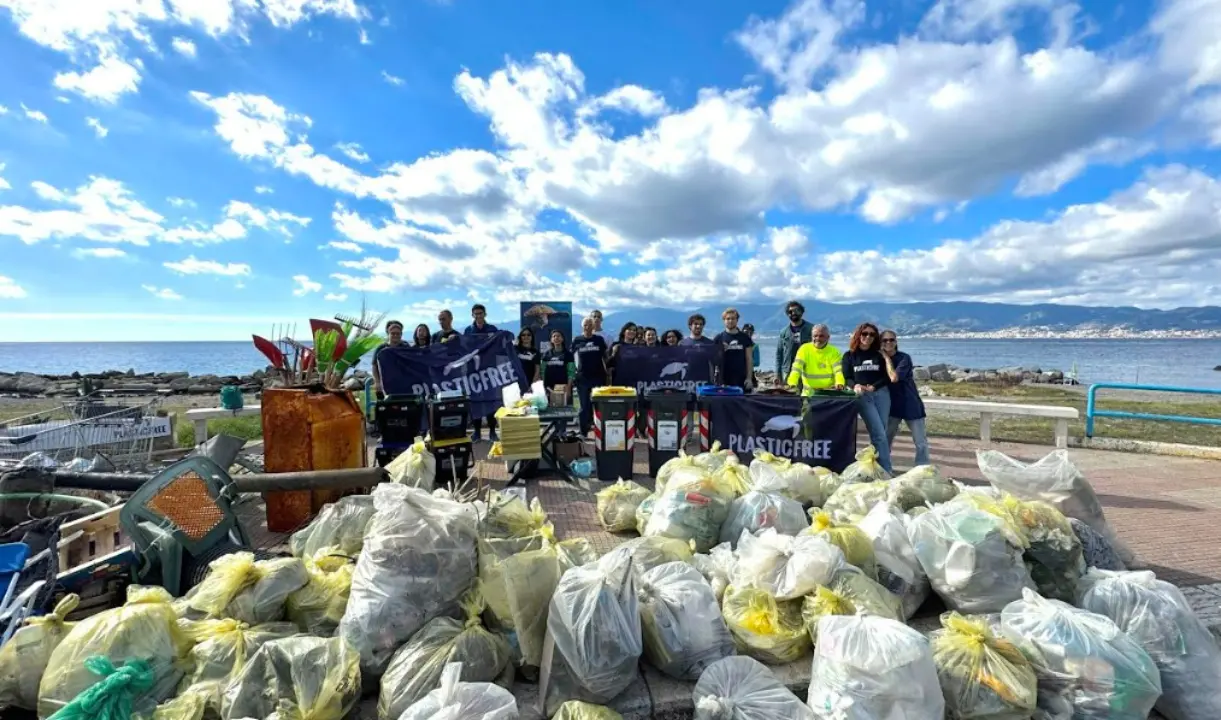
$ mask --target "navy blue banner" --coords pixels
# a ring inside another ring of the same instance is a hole
[[[712,343],[702,345],[680,346],[621,346],[613,380],[615,385],[635,388],[640,396],[652,389],[676,389],[694,393],[697,387],[712,383],[719,347]]]
[[[524,376],[521,363],[513,347],[515,337],[507,331],[492,334],[456,336],[450,341],[419,348],[403,345],[383,348],[377,355],[377,362],[384,392],[388,395],[405,394],[432,396],[444,391],[462,391],[469,399],[472,417],[481,418],[493,413],[502,406],[502,388],[519,383]]]
[[[734,451],[746,463],[752,458],[755,450],[766,451],[780,457],[841,472],[854,460],[856,449],[856,423],[858,414],[854,398],[806,398],[779,395],[746,395],[735,397],[701,398],[701,406],[709,409],[709,441],[719,441],[722,447]]]

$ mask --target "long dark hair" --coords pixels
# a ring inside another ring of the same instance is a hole
[[[868,321],[860,324],[853,332],[850,339],[849,350],[853,352],[861,350],[861,336],[865,330],[872,330],[874,339],[869,348],[871,350],[875,350],[879,349],[880,343],[879,344],[880,333],[877,326],[873,323]]]
[[[618,338],[618,342],[625,343],[628,330],[632,330],[634,331],[638,330],[638,326],[633,322],[627,322],[621,329]]]
[[[517,338],[517,347],[520,349],[537,349],[535,346],[535,339],[533,331],[529,328],[522,328],[519,332]],[[528,334],[530,338],[529,344],[522,345],[523,336]]]
[[[666,330],[661,339],[663,345],[668,344],[668,338],[672,336],[675,338],[675,345],[679,344],[683,337],[682,333],[676,329]]]
[[[413,333],[412,342],[418,347],[423,347],[431,345],[431,332],[429,326],[426,324],[422,323],[417,325]],[[423,332],[423,342],[420,341],[421,329]]]

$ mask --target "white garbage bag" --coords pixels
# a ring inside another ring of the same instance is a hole
[[[749,467],[750,486],[752,490],[782,495],[803,504],[821,506],[826,497],[824,490],[829,486],[828,477],[834,475],[831,471],[821,467],[814,467],[801,463],[795,463],[783,458],[778,458],[768,453],[757,453]]]
[[[758,661],[745,656],[731,656],[713,663],[701,675],[693,690],[694,720],[814,720],[814,713],[777,679],[770,669]]]
[[[932,509],[911,521],[910,536],[918,559],[933,588],[950,609],[973,614],[999,612],[1009,603],[1020,598],[1024,589],[1035,587],[1022,557],[1022,550],[1014,528],[1006,527],[1004,519],[963,503],[951,502]]]
[[[734,500],[731,504],[728,515],[721,528],[720,542],[735,544],[744,530],[754,534],[766,528],[774,528],[779,534],[795,536],[810,525],[802,505],[798,502],[782,495],[754,490]]]
[[[913,520],[897,507],[887,503],[879,503],[856,525],[871,539],[877,561],[878,581],[901,600],[903,618],[910,619],[927,598],[931,590],[929,581],[920,563],[910,539],[908,527]]]
[[[977,463],[985,479],[997,488],[1023,499],[1044,501],[1053,505],[1065,515],[1083,521],[1108,540],[1126,565],[1131,565],[1135,558],[1130,549],[1122,543],[1106,519],[1103,508],[1093,488],[1078,468],[1071,462],[1067,450],[1061,449],[1052,452],[1036,462],[1027,464],[1009,457],[997,451],[977,451]]]
[[[731,584],[738,587],[750,587],[763,590],[773,595],[779,600],[797,599],[811,592],[817,587],[829,583],[836,570],[846,563],[843,552],[823,538],[811,535],[793,537],[779,534],[773,529],[767,529],[757,537],[745,532],[739,540],[736,564]]]
[[[1073,718],[1095,718],[1111,720],[1145,720],[1163,691],[1156,664],[1135,639],[1126,634],[1109,618],[1056,600],[1047,600],[1028,588],[1021,599],[1008,605],[1001,614],[1001,630],[1029,659],[1038,677],[1040,691],[1039,708],[1056,712],[1044,704],[1044,694],[1058,697],[1073,708]]]
[[[548,717],[554,714],[565,701],[574,699],[597,704],[606,704],[623,691],[637,675],[637,664],[643,651],[640,613],[637,595],[636,572],[630,555],[610,554],[594,563],[569,569],[564,573],[550,603],[547,626],[550,641],[554,643],[554,652],[548,679],[542,683]]]
[[[315,558],[321,550],[326,550],[330,553],[354,557],[362,550],[365,531],[375,511],[372,495],[350,495],[325,505],[308,525],[291,536],[290,544],[293,555],[299,558]]]
[[[382,483],[373,490],[376,512],[368,526],[363,549],[356,563],[348,604],[337,633],[360,653],[362,672],[369,678],[382,675],[393,652],[430,620],[451,609],[474,582],[477,571],[476,548],[476,515],[472,506],[434,497],[423,490],[393,483]]]
[[[932,720],[944,717],[944,700],[928,640],[922,634],[898,621],[867,615],[850,616],[830,615],[820,619],[808,698],[809,705],[817,717],[833,720]]]
[[[460,682],[461,663],[452,663],[443,670],[440,688],[434,690],[406,710],[397,720],[516,720],[519,716],[515,698],[509,691],[494,684],[478,682],[474,683]]]
[[[695,554],[691,560],[691,564],[698,570],[710,584],[719,604],[724,594],[725,590],[730,584],[734,575],[737,562],[737,557],[730,543],[722,543],[712,548],[708,554]]]
[[[696,680],[710,664],[734,653],[733,640],[725,623],[712,588],[696,568],[684,562],[671,562],[649,570],[640,577],[638,588],[644,656],[662,673],[681,680]]]
[[[1170,720],[1190,720],[1221,717],[1221,649],[1207,627],[1202,623],[1178,588],[1157,578],[1152,572],[1113,572],[1091,568],[1081,581],[1082,592],[1078,604],[1083,609],[1106,616],[1145,649],[1159,669],[1163,693],[1155,708]]]

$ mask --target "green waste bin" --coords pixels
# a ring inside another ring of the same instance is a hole
[[[688,435],[689,417],[689,409],[693,400],[692,394],[685,391],[670,389],[654,389],[646,392],[644,399],[644,411],[646,418],[646,432],[648,444],[649,475],[655,477],[663,464],[678,456],[679,450],[685,447]]]
[[[633,476],[637,394],[634,389],[614,386],[595,388],[591,394],[593,409],[594,445],[598,479],[603,482],[614,482],[620,478],[630,480]]]

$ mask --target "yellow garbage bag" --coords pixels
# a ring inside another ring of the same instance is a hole
[[[230,680],[237,676],[262,645],[269,641],[297,635],[297,627],[291,623],[271,623],[253,627],[232,619],[210,619],[200,621],[179,623],[187,636],[196,643],[190,652],[191,669],[179,684],[180,697],[189,691],[203,698],[207,706],[219,712],[223,690]],[[190,713],[191,703],[185,703],[183,712]]]
[[[1065,515],[1052,505],[1038,500],[1026,501],[1008,493],[1001,493],[998,499],[974,493],[963,493],[961,501],[1003,519],[1008,532],[1023,550],[1023,556],[1040,595],[1072,604],[1076,602],[1079,582],[1087,569],[1082,544]]]
[[[888,480],[892,477],[879,463],[876,449],[872,445],[868,445],[857,452],[856,461],[848,466],[840,476],[841,481],[845,484],[877,481],[882,480]]]
[[[818,641],[818,621],[826,615],[871,615],[903,622],[900,600],[883,586],[854,567],[844,567],[836,571],[828,585],[817,587],[814,593],[803,598],[802,617],[812,641],[816,645]]]
[[[272,640],[263,644],[238,675],[225,689],[222,704],[222,717],[226,720],[242,720],[246,718],[264,718],[268,720],[343,720],[359,700],[361,690],[360,655],[341,636],[327,639],[301,635],[287,638]]]
[[[489,539],[528,538],[538,532],[547,522],[547,516],[538,498],[534,498],[528,505],[517,496],[491,491],[487,498],[487,511],[479,521],[478,530],[479,537]]]
[[[840,522],[857,522],[862,519],[880,502],[885,502],[890,495],[891,487],[888,481],[841,484],[823,503],[822,509]]]
[[[417,437],[411,446],[385,466],[385,470],[393,482],[423,489],[429,492],[434,490],[436,482],[436,458],[428,449],[423,438]]]
[[[941,617],[942,629],[933,632],[930,639],[933,656],[946,704],[947,716],[984,720],[1004,720],[1028,717],[1035,711],[1038,692],[1036,675],[1029,661],[1012,642],[993,634],[982,617],[967,617],[951,611]]]
[[[333,554],[324,549],[316,557],[303,561],[309,580],[306,585],[289,595],[285,603],[286,618],[303,632],[317,636],[328,637],[334,634],[347,607],[355,566],[355,559],[339,554]]]
[[[702,469],[699,463],[696,462],[696,456],[687,455],[683,449],[679,449],[678,456],[667,461],[659,468],[655,480],[654,494],[659,494],[664,490],[670,479],[675,473],[681,469]]]
[[[621,714],[605,706],[593,704],[575,700],[564,702],[551,720],[624,720]]]
[[[779,601],[771,594],[755,588],[730,586],[726,589],[722,603],[723,615],[739,651],[769,665],[785,664],[800,659],[811,650],[812,644],[802,620],[801,600]]]
[[[177,696],[161,704],[150,714],[137,714],[133,716],[133,720],[203,720],[209,708],[209,692],[201,690],[188,689]]]
[[[310,581],[302,560],[298,558],[279,558],[257,561],[251,552],[235,552],[221,557],[211,562],[209,573],[200,584],[190,590],[184,598],[189,609],[214,619],[229,617],[253,625],[283,620],[287,598]]]
[[[729,462],[731,458],[736,459],[736,455],[731,450],[722,448],[720,441],[714,441],[708,451],[694,456],[694,463],[710,473],[718,471],[725,463]]]
[[[714,484],[721,488],[723,493],[735,498],[740,497],[748,492],[751,488],[749,468],[741,464],[736,455],[731,455],[720,467],[712,472],[712,479]]]
[[[38,714],[47,719],[99,680],[86,666],[86,660],[95,656],[105,657],[117,667],[131,659],[148,661],[156,676],[151,690],[136,700],[136,712],[151,712],[159,702],[173,695],[181,677],[183,661],[193,643],[179,628],[171,597],[163,588],[132,585],[127,590],[127,600],[123,606],[103,611],[75,624],[51,654],[39,687]]]
[[[48,615],[28,619],[0,649],[0,708],[6,707],[35,710],[37,706],[39,686],[51,654],[66,636],[75,624],[65,620],[79,605],[79,597],[73,593],[64,597]]]
[[[811,526],[801,533],[822,537],[832,544],[840,548],[848,562],[863,571],[868,577],[876,579],[877,575],[876,557],[871,539],[864,532],[854,525],[840,524],[834,521],[829,513],[819,511],[811,511]]]
[[[652,494],[648,489],[634,482],[619,479],[617,482],[596,493],[596,509],[599,522],[608,532],[622,532],[634,529],[636,522],[636,512],[640,504]]]
[[[465,682],[491,682],[497,678],[510,660],[510,647],[504,638],[485,629],[479,619],[484,606],[479,592],[469,592],[462,602],[465,620],[461,621],[446,617],[437,618],[429,622],[395,653],[381,679],[378,707],[380,720],[396,720],[411,706],[430,692],[440,687],[443,671],[448,663],[462,663],[461,680]]]

